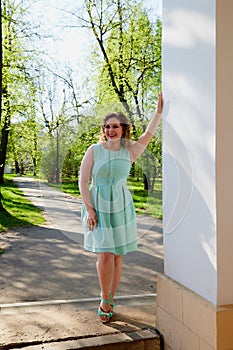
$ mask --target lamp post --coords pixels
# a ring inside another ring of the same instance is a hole
[[[56,125],[56,183],[59,183],[60,178],[59,173],[59,128],[58,130],[59,126],[59,122],[57,120]]]

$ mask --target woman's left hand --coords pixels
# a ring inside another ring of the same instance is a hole
[[[98,220],[96,212],[93,208],[91,208],[87,210],[87,225],[89,230],[92,231],[97,228],[98,224]]]

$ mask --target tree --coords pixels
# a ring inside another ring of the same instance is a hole
[[[11,121],[13,117],[24,120],[26,115],[30,114],[34,106],[35,94],[35,88],[31,68],[33,67],[32,58],[33,53],[26,48],[27,44],[27,39],[31,34],[27,22],[24,22],[23,18],[25,13],[24,2],[17,3],[12,0],[1,0],[2,10],[3,31],[2,42],[3,53],[2,76],[2,107],[0,153],[0,183],[4,182],[3,178],[10,130],[11,128]]]
[[[81,119],[79,126],[78,132],[76,136],[75,140],[72,144],[64,160],[63,169],[63,176],[68,177],[73,177],[78,178],[78,174],[79,168],[81,164],[82,159],[88,147],[92,145],[93,143],[97,143],[99,139],[100,127],[100,122],[95,119],[95,123],[93,125],[93,116],[86,116]]]
[[[69,105],[67,109],[67,114],[69,114],[69,119],[76,119],[76,120],[79,125],[82,115],[80,111],[84,108],[84,106],[90,103],[91,98],[87,98],[83,99],[83,97],[79,97],[83,94],[83,87],[87,83],[83,82],[80,87],[75,83],[75,79],[73,75],[73,70],[69,67],[62,73],[60,73],[52,72],[53,75],[60,80],[64,87],[63,88],[67,87],[66,94],[68,91],[69,97],[68,99],[67,97],[67,104]],[[88,92],[89,91],[85,91],[85,96]]]
[[[36,176],[38,168],[38,164],[41,157],[40,142],[38,135],[42,133],[42,125],[36,121],[32,114],[32,118],[29,117],[25,120],[15,123],[11,123],[11,130],[9,136],[7,154],[7,158],[8,164],[14,164],[16,174],[23,174],[28,171],[33,172],[33,175]]]
[[[2,5],[1,3],[0,12],[0,107],[2,104],[2,63],[3,59],[2,54]],[[3,198],[1,190],[1,183],[0,185],[0,212],[4,212],[6,211],[4,207],[2,202],[3,200]],[[0,108],[0,126],[1,124],[2,108]]]
[[[161,177],[162,163],[162,129],[163,128],[159,127],[154,138],[150,142],[147,148],[144,152],[142,156],[137,160],[136,165],[135,173],[140,173],[143,179],[144,189],[150,191],[151,193],[154,191],[155,181],[157,177]]]
[[[58,91],[59,89],[59,84],[57,84],[57,78],[55,75],[52,83],[51,82],[40,91],[40,98],[39,102],[44,125],[47,129],[48,133],[42,132],[43,146],[40,164],[40,173],[50,182],[60,182],[60,175],[64,160],[72,142],[75,134],[75,126],[69,125],[71,121],[76,123],[80,121],[76,114],[70,116],[69,100],[67,100],[65,87],[63,90],[63,99],[62,101]],[[57,95],[60,98],[57,100]]]
[[[128,1],[123,3],[121,0],[116,1],[98,0],[85,0],[86,9],[89,18],[88,23],[92,30],[98,44],[102,57],[102,69],[99,81],[99,96],[102,103],[106,103],[106,92],[110,90],[110,97],[113,96],[112,92],[116,95],[124,107],[132,122],[135,122],[132,118],[134,109],[141,123],[143,123],[143,111],[146,93],[154,87],[158,90],[161,84],[161,43],[158,38],[154,33],[154,28],[150,22],[147,14],[140,1],[134,2]]]

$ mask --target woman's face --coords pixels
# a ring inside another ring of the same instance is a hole
[[[107,140],[112,140],[116,141],[121,139],[123,131],[122,125],[121,125],[119,120],[118,119],[113,117],[114,118],[109,118],[106,123],[105,126],[104,130]]]

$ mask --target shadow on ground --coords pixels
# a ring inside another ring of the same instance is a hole
[[[56,229],[48,227],[37,227],[33,227],[21,228],[0,234],[0,238],[2,243],[5,248],[5,253],[0,255],[0,272],[1,284],[0,303],[9,303],[27,301],[58,299],[71,299],[95,297],[99,296],[99,288],[95,265],[96,259],[96,254],[91,253],[84,251],[82,245],[73,241]],[[156,278],[157,272],[163,272],[163,256],[161,240],[161,234],[152,231],[142,235],[139,239],[139,246],[137,252],[131,253],[124,257],[124,263],[122,281],[119,290],[119,295],[123,295],[155,293],[156,289]]]

